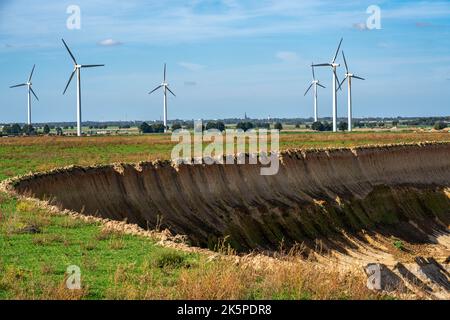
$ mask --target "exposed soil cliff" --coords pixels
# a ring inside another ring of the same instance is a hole
[[[145,228],[153,228],[158,225],[175,233],[187,235],[193,245],[211,247],[221,238],[227,237],[232,246],[239,250],[259,249],[276,250],[282,242],[287,245],[302,242],[308,247],[317,246],[317,239],[322,239],[325,246],[339,250],[346,250],[353,245],[340,236],[343,231],[355,234],[362,230],[403,238],[415,243],[427,243],[435,232],[447,232],[450,224],[450,143],[431,144],[401,145],[347,149],[313,150],[293,150],[282,153],[279,173],[274,176],[260,176],[260,165],[173,165],[167,162],[113,165],[87,168],[73,167],[25,177],[14,182],[15,191],[42,199],[49,199],[63,208],[116,220],[125,220]]]

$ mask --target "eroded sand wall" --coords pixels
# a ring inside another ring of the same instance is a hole
[[[173,232],[187,235],[194,245],[211,246],[218,238],[229,235],[231,243],[238,249],[275,249],[282,240],[289,244],[331,235],[341,230],[357,231],[363,228],[380,228],[400,233],[408,220],[423,223],[422,230],[426,230],[429,222],[437,219],[444,224],[450,224],[450,201],[446,190],[450,185],[450,143],[407,145],[348,149],[298,151],[289,151],[282,154],[279,173],[274,176],[261,176],[259,165],[183,165],[175,167],[166,162],[146,163],[138,165],[105,166],[93,168],[71,168],[32,176],[21,180],[14,185],[20,193],[29,193],[41,199],[51,199],[64,208],[118,220],[126,219],[143,227],[153,228],[159,222]],[[410,235],[417,240],[426,239],[426,235],[414,232]]]

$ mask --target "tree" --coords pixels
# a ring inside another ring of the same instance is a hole
[[[312,130],[319,131],[324,131],[324,125],[319,121],[315,122],[311,125]]]
[[[21,131],[23,131],[21,132],[27,135],[33,135],[37,132],[35,132],[35,128],[31,125],[25,124],[27,125],[24,125]]]
[[[340,122],[338,126],[338,129],[342,131],[343,131],[347,130],[348,126],[349,125],[345,122]]]
[[[255,122],[255,127],[269,130],[270,128],[270,123],[266,122],[257,122],[256,124]]]
[[[246,131],[254,128],[254,124],[250,122],[239,122],[236,126],[237,129],[242,129],[240,130]]]
[[[61,127],[57,127],[56,130],[56,135],[58,136],[62,136],[63,135],[63,131]]]
[[[356,127],[360,128],[364,127],[364,123],[358,120],[359,121],[355,121],[353,126]]]
[[[392,126],[395,127],[397,127],[399,124],[399,120],[393,120],[392,122]]]
[[[50,132],[50,128],[46,123],[43,129],[43,133],[45,134],[49,134]]]
[[[281,123],[279,122],[278,122],[274,125],[274,129],[279,130],[279,131],[283,130],[283,127]]]
[[[222,132],[223,131],[225,130],[225,124],[223,122],[219,121],[215,122],[216,121],[209,121],[206,126],[206,130],[215,129],[216,129]]]
[[[21,133],[21,128],[19,124],[14,124],[10,127],[9,128],[8,135],[20,135]]]
[[[182,125],[179,123],[174,123],[172,126],[172,131],[174,131],[182,129]]]
[[[333,131],[333,127],[332,123],[324,122],[324,130],[322,131]]]
[[[225,122],[219,121],[215,124],[217,125],[216,129],[222,132],[225,131],[226,127],[224,123]]]
[[[145,134],[148,133],[152,133],[153,131],[152,127],[145,122],[143,122],[139,127],[140,132]]]
[[[441,121],[437,121],[434,126],[434,129],[437,130],[442,130],[446,128],[447,128],[447,124],[445,122]]]
[[[151,127],[151,132],[158,133],[164,133],[165,131],[165,127],[164,125],[159,123],[160,124],[153,124]]]

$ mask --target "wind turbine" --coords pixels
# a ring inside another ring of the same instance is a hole
[[[69,80],[67,84],[63,93],[63,95],[66,93],[67,89],[70,84],[75,73],[77,74],[77,136],[81,136],[82,135],[81,128],[82,117],[81,112],[81,81],[80,77],[81,69],[84,68],[103,67],[104,65],[105,64],[97,65],[82,65],[78,64],[74,56],[67,45],[63,38],[62,41],[70,56],[74,64],[74,69],[70,76]]]
[[[334,56],[331,62],[332,63],[326,63],[313,65],[313,67],[321,67],[328,66],[332,68],[333,74],[333,127],[333,131],[337,133],[337,90],[336,85],[339,84],[339,80],[337,75],[336,70],[340,65],[341,64],[336,63],[336,61],[343,39],[342,37],[341,39],[338,46],[338,47]],[[340,87],[339,85],[339,89],[341,89]]]
[[[313,90],[314,98],[314,121],[317,122],[318,120],[318,89],[317,87],[319,86],[323,88],[327,88],[325,86],[321,85],[319,80],[316,80],[315,75],[313,64],[311,66],[313,79],[310,85],[306,91],[304,95],[305,97],[306,95],[313,86],[314,88],[314,92]]]
[[[345,65],[346,71],[345,77],[341,83],[340,84],[340,88],[345,81],[346,80],[348,80],[348,131],[351,132],[352,130],[352,90],[351,92],[352,80],[353,78],[361,80],[366,80],[363,78],[355,75],[349,72],[348,66],[347,63],[344,52],[342,52],[343,57]]]
[[[167,129],[167,120],[168,112],[167,95],[167,91],[168,91],[175,97],[177,96],[170,90],[169,85],[166,80],[166,64],[164,64],[164,76],[162,84],[157,87],[148,94],[151,94],[161,88],[163,88],[163,94],[164,92],[163,99],[163,103],[164,123],[164,130],[166,133]]]
[[[36,94],[32,88],[32,82],[31,82],[33,74],[35,69],[35,65],[34,65],[31,72],[27,82],[25,83],[20,84],[12,86],[9,88],[14,88],[18,87],[27,86],[28,90],[28,125],[31,125],[32,122],[31,117],[31,93],[33,94],[35,98],[39,101],[39,100]]]

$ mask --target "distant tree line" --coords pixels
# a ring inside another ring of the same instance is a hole
[[[139,127],[139,131],[142,133],[146,134],[151,133],[164,133],[165,129],[165,127],[164,125],[159,123],[150,125],[146,122],[143,122]]]
[[[245,131],[253,129],[265,129],[269,130],[271,128],[271,124],[268,122],[258,122],[244,121],[246,122],[241,122],[237,123],[236,128]],[[273,126],[273,128],[279,130],[283,130],[283,127],[281,122],[276,122]]]
[[[89,129],[107,129],[108,127],[108,125],[104,124],[100,124],[102,125],[91,125],[90,124]]]
[[[57,135],[63,135],[63,130],[59,127],[52,127],[48,125],[44,125],[41,132],[39,132],[36,128],[31,125],[26,124],[21,127],[19,124],[14,124],[10,125],[4,125],[0,133],[0,136],[15,136],[24,135],[31,136],[40,134],[44,134],[46,135],[50,134],[52,128],[53,129],[55,130]]]

